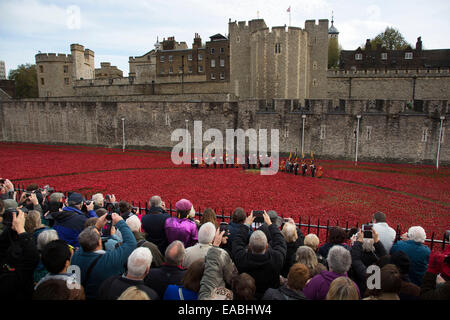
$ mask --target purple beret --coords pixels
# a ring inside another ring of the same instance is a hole
[[[182,211],[187,211],[191,209],[192,208],[192,204],[189,200],[185,199],[182,199],[177,202],[176,203],[176,209]]]

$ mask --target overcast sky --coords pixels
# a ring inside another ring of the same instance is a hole
[[[255,19],[258,15],[265,20],[268,27],[289,24],[289,14],[286,10],[291,6],[291,25],[303,28],[305,19],[331,19],[331,14],[334,10],[335,27],[339,30],[339,41],[344,50],[352,50],[365,43],[365,39],[372,38],[389,26],[397,28],[414,47],[418,36],[422,36],[423,46],[428,49],[450,48],[450,0],[429,0],[425,1],[407,0],[225,0],[88,0],[73,1],[37,0],[0,0],[0,59],[6,62],[7,73],[21,64],[35,62],[34,56],[39,52],[70,53],[70,43],[79,43],[95,52],[95,65],[99,68],[100,62],[108,61],[117,66],[124,72],[124,76],[128,75],[128,56],[140,56],[154,48],[158,36],[160,40],[174,35],[177,41],[184,41],[191,47],[195,32],[199,33],[204,43],[215,33],[228,34],[228,19],[240,21]]]

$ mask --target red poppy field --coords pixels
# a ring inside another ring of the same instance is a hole
[[[404,232],[411,226],[419,225],[425,228],[429,239],[434,231],[436,239],[442,239],[443,234],[450,226],[450,167],[441,167],[438,172],[433,166],[368,163],[360,163],[356,166],[350,161],[316,160],[316,164],[322,166],[324,173],[321,178],[304,177],[282,172],[272,176],[262,176],[256,171],[247,171],[240,168],[226,169],[193,169],[189,166],[176,166],[170,161],[170,152],[139,150],[125,150],[90,147],[45,145],[12,143],[0,143],[1,177],[10,179],[16,186],[36,183],[40,186],[47,184],[60,191],[77,191],[89,196],[97,192],[116,195],[117,199],[143,204],[153,195],[160,195],[168,206],[183,197],[192,201],[196,210],[212,207],[219,215],[224,211],[227,216],[238,205],[246,210],[275,210],[285,217],[289,216],[306,223],[310,218],[311,224],[331,225],[352,226],[370,221],[372,213],[379,210],[387,214],[389,225]]]

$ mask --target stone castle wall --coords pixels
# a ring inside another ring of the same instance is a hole
[[[413,94],[416,99],[426,100],[431,99],[450,100],[450,69],[390,70],[372,70],[363,71],[328,71],[328,99],[347,99],[351,96],[352,99],[383,99],[406,100],[413,100]]]
[[[301,151],[302,114],[306,115],[305,124],[304,150],[306,155],[313,151],[317,158],[336,158],[353,160],[355,156],[355,131],[357,123],[356,115],[361,114],[358,156],[359,161],[396,161],[414,163],[434,163],[436,159],[438,137],[440,128],[440,115],[445,116],[440,158],[442,164],[450,165],[450,152],[448,120],[450,116],[447,101],[433,100],[425,101],[423,113],[408,111],[405,100],[385,100],[382,105],[375,105],[371,100],[347,100],[337,107],[332,100],[309,100],[309,105],[293,111],[289,100],[281,99],[274,100],[274,109],[269,111],[260,110],[260,100],[232,101],[212,101],[206,102],[201,100],[167,101],[147,100],[142,97],[136,98],[128,97],[103,99],[95,98],[71,98],[66,101],[54,99],[32,99],[0,102],[1,141],[15,141],[35,143],[82,144],[120,147],[122,143],[122,125],[121,118],[125,116],[126,147],[149,147],[170,148],[177,143],[170,140],[171,132],[178,128],[185,128],[187,119],[189,129],[192,130],[194,120],[203,120],[203,132],[210,128],[217,128],[223,132],[227,129],[242,128],[279,129],[280,137],[280,152]]]

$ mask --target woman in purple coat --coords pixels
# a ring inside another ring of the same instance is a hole
[[[189,214],[192,207],[192,203],[188,200],[184,199],[180,199],[176,204],[177,216],[166,219],[165,224],[165,231],[169,244],[176,240],[183,242],[185,248],[195,245],[198,241],[198,230],[195,222],[189,219]]]
[[[325,300],[327,294],[329,290],[331,282],[335,279],[342,276],[347,277],[347,273],[351,266],[351,256],[349,251],[340,245],[335,245],[329,250],[327,260],[329,268],[329,271],[322,271],[311,279],[307,284],[303,290],[304,295],[311,300]],[[358,285],[354,284],[359,296],[360,296]]]

